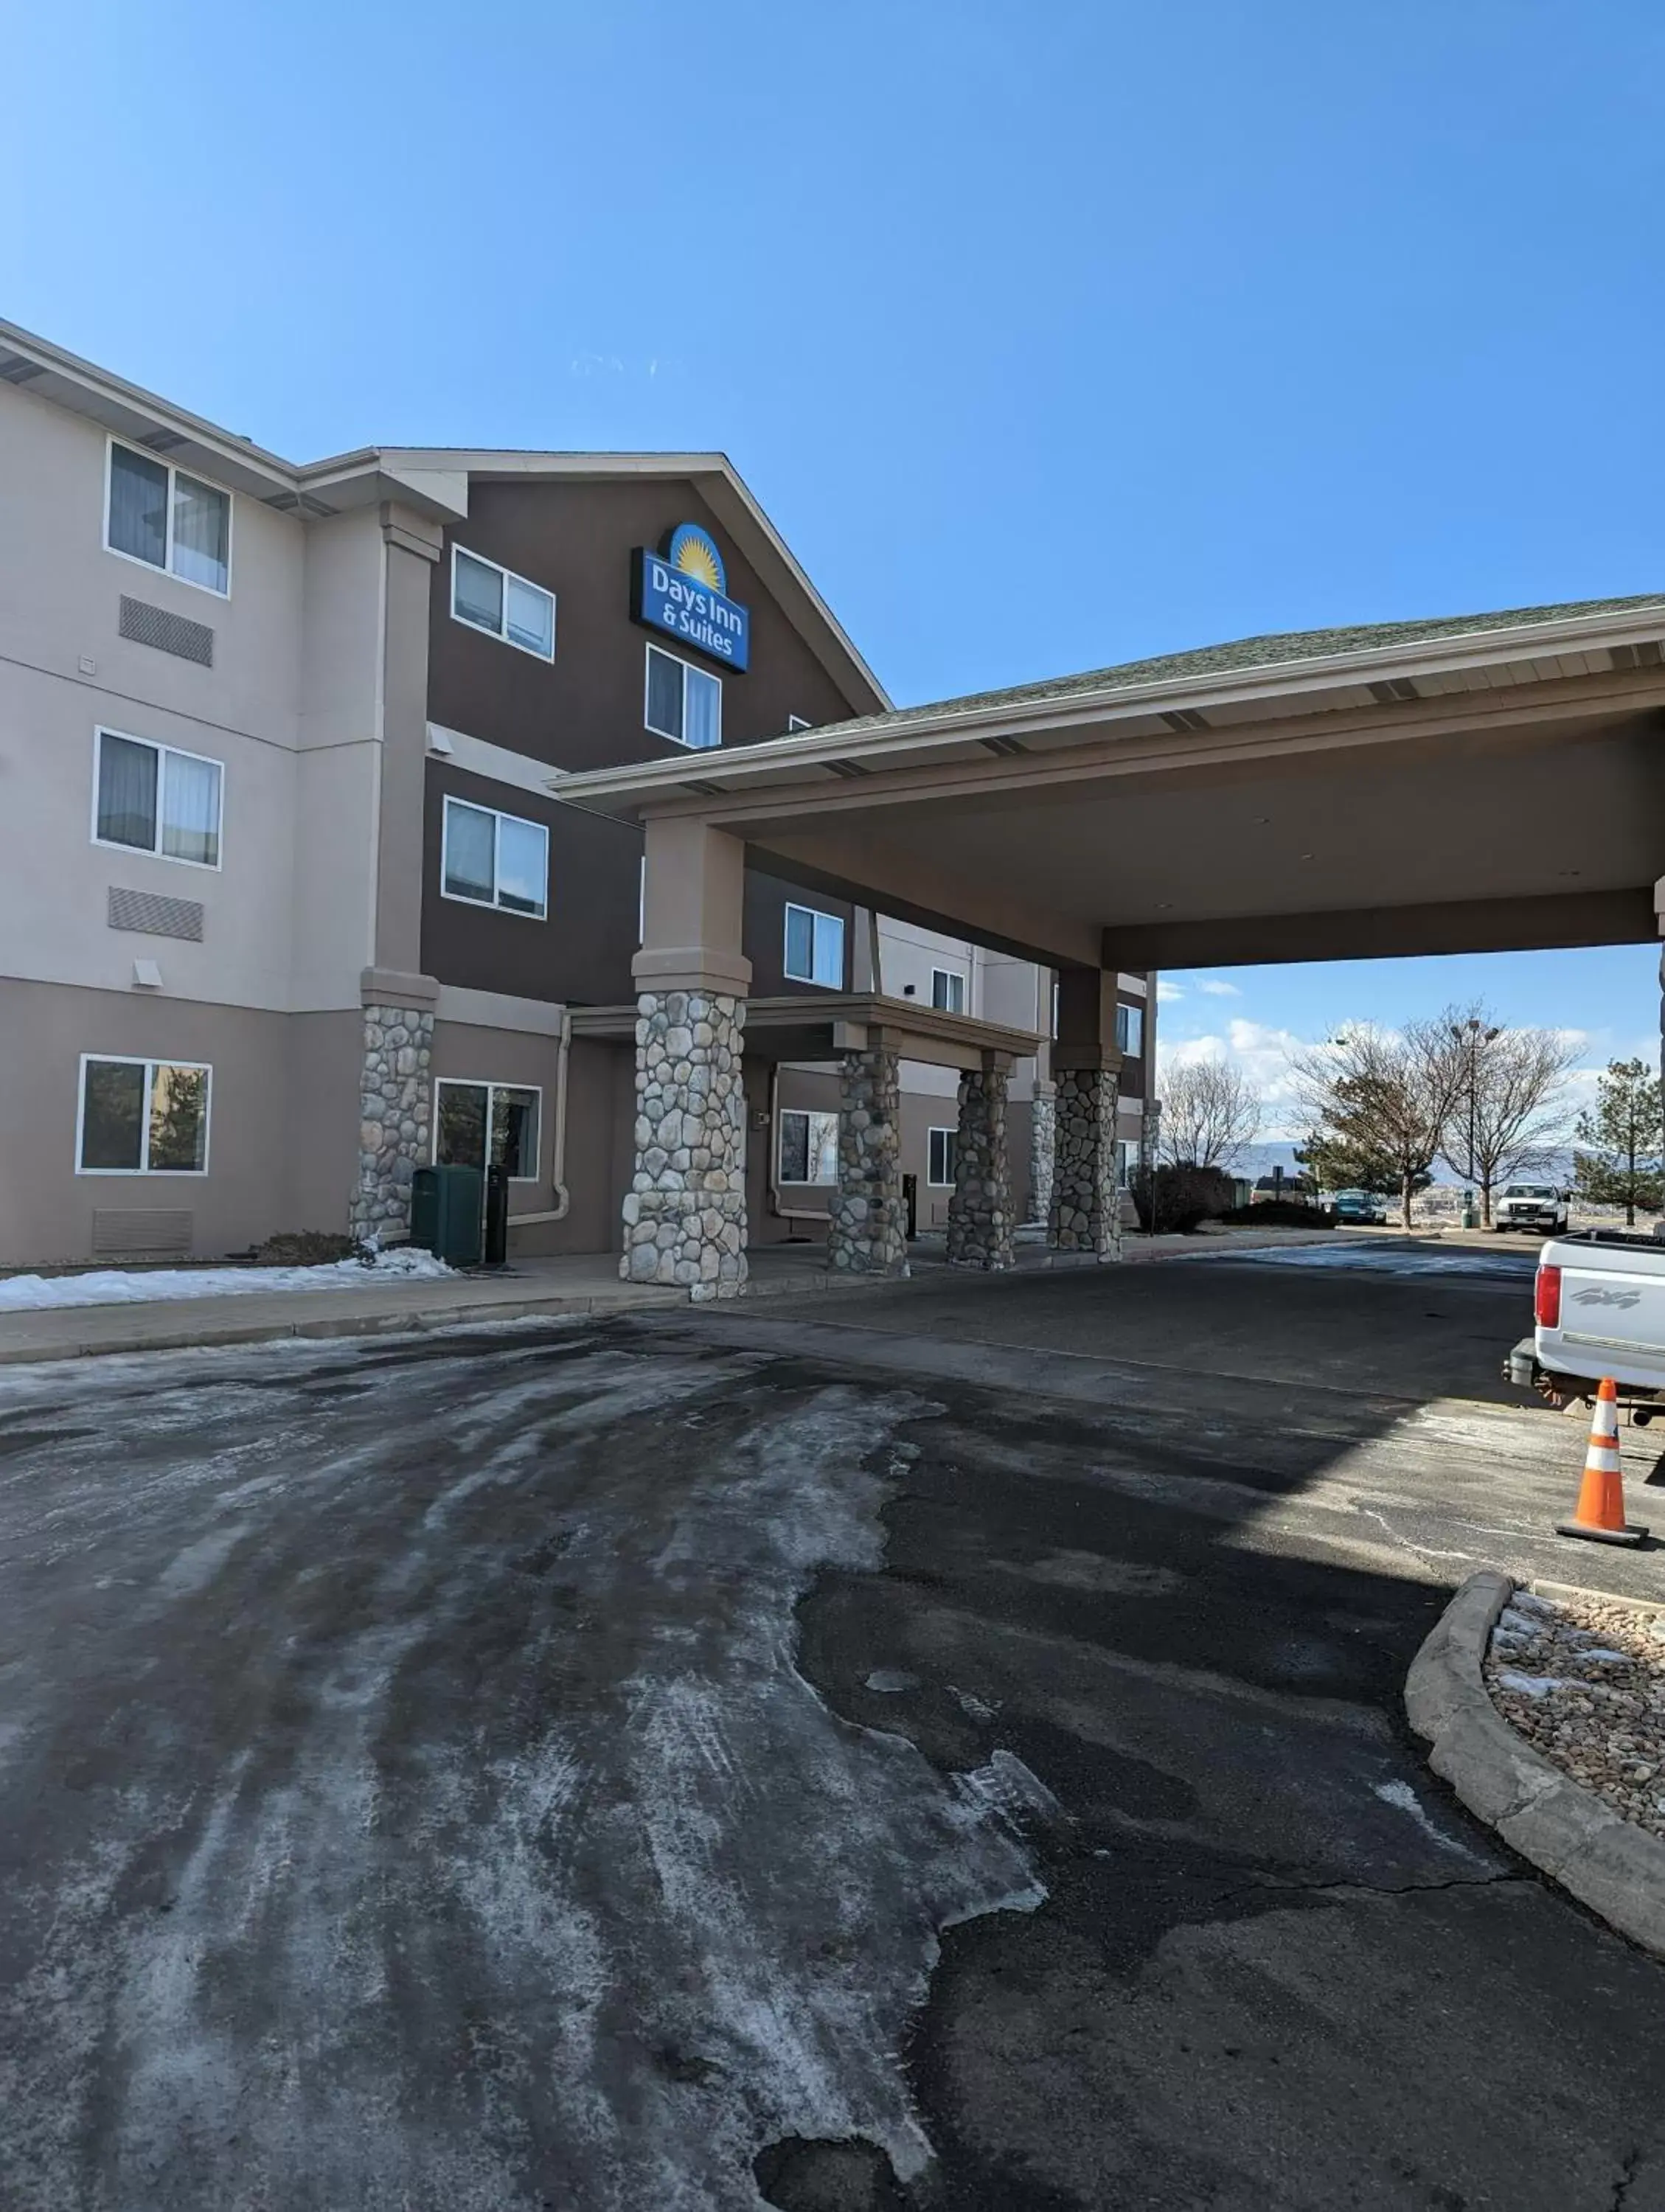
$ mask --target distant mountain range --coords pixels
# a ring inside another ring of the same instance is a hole
[[[1248,1146],[1234,1165],[1233,1173],[1255,1180],[1272,1175],[1279,1165],[1291,1180],[1302,1171],[1296,1158],[1292,1142],[1265,1141]],[[1522,1171],[1529,1179],[1538,1176],[1568,1185],[1572,1178],[1575,1155],[1571,1146],[1559,1149],[1543,1169]],[[1443,1162],[1436,1162],[1432,1172],[1435,1183],[1461,1188],[1464,1178],[1453,1175]]]

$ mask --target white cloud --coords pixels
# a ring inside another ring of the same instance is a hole
[[[1224,1030],[1181,1040],[1158,1034],[1158,1091],[1168,1068],[1202,1061],[1219,1061],[1238,1067],[1261,1099],[1264,1113],[1260,1139],[1274,1141],[1303,1133],[1295,1064],[1298,1056],[1323,1047],[1326,1037],[1304,1038],[1293,1031],[1231,1016]],[[1589,1058],[1568,1073],[1566,1104],[1571,1114],[1594,1105],[1598,1081],[1610,1059],[1637,1057],[1651,1065],[1659,1049],[1652,1037],[1624,1041],[1606,1031],[1589,1032],[1569,1026],[1557,1032]]]
[[[1158,1003],[1171,1003],[1184,999],[1185,994],[1180,987],[1159,976],[1157,988],[1157,997]]]
[[[1209,1061],[1223,1062],[1238,1067],[1262,1102],[1264,1121],[1260,1135],[1271,1139],[1295,1133],[1299,1130],[1297,1092],[1293,1065],[1296,1056],[1310,1048],[1310,1042],[1287,1030],[1274,1028],[1242,1018],[1231,1018],[1224,1033],[1209,1034],[1176,1042],[1164,1042],[1158,1032],[1158,1096],[1164,1074],[1171,1066]]]
[[[1238,987],[1222,978],[1204,978],[1198,981],[1194,987],[1200,993],[1215,997],[1238,997],[1242,995]]]

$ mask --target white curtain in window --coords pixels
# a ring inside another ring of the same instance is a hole
[[[515,576],[507,579],[507,632],[510,641],[547,659],[554,657],[555,599],[550,593]]]
[[[105,732],[100,740],[97,833],[99,839],[149,852],[155,850],[157,755],[156,749]]]
[[[495,858],[496,817],[489,812],[449,799],[446,804],[444,889],[453,896],[490,903],[495,896]]]
[[[181,577],[224,593],[228,588],[229,523],[230,504],[228,495],[180,472],[174,478],[173,570]]]
[[[548,833],[544,826],[504,816],[499,819],[497,862],[497,903],[515,912],[542,917],[546,907],[548,866]]]
[[[814,916],[813,979],[817,983],[842,989],[844,978],[844,924],[842,918],[817,913]]]
[[[718,679],[690,666],[684,669],[685,698],[684,741],[692,749],[710,749],[720,745],[721,685]]]
[[[161,851],[168,856],[209,866],[217,866],[219,854],[221,769],[218,763],[170,751],[164,758]]]
[[[161,568],[166,565],[168,471],[165,466],[118,446],[111,447],[108,542],[112,548]]]

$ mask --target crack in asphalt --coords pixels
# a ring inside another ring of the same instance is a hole
[[[1641,2146],[1633,2146],[1622,2159],[1620,2173],[1615,2185],[1610,2205],[1610,2212],[1622,2212],[1641,2164],[1643,2151]]]

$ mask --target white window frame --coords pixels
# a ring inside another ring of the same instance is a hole
[[[932,1004],[933,1010],[960,1015],[965,1014],[969,986],[967,977],[962,970],[933,967],[932,970]],[[945,1000],[951,998],[954,986],[957,983],[960,1004],[957,1006],[948,1003],[939,1004],[937,995],[937,981],[940,976],[949,987]]]
[[[723,740],[723,680],[713,672],[701,667],[649,640],[645,644],[643,705],[644,728],[665,741],[676,743],[685,750],[705,751],[721,750]],[[659,727],[650,718],[649,707],[652,656],[657,653],[683,670],[683,722],[684,732],[688,726],[687,699],[687,678],[690,672],[715,684],[717,690],[717,741],[714,747],[693,747],[687,739]]]
[[[95,847],[127,854],[146,854],[170,864],[216,872],[222,871],[225,843],[225,800],[226,763],[210,756],[204,756],[107,725],[94,726],[90,839]],[[97,833],[100,808],[102,739],[106,735],[151,750],[158,754],[155,842],[149,849],[102,837]],[[216,827],[216,859],[213,861],[199,861],[165,852],[161,848],[162,818],[161,797],[164,787],[165,757],[171,754],[197,763],[214,766],[219,770],[219,803]]]
[[[440,892],[441,898],[533,923],[547,922],[550,913],[550,834],[548,825],[449,793],[443,794]],[[492,816],[500,825],[505,820],[540,832],[544,842],[544,872],[542,912],[530,915],[517,907],[504,905],[500,899],[499,837],[494,836],[494,895],[489,901],[447,890],[450,812],[453,805],[466,807],[476,812]]]
[[[134,1178],[141,1176],[173,1176],[205,1177],[210,1171],[212,1120],[213,1065],[173,1057],[151,1058],[92,1051],[79,1055],[75,1146],[75,1172],[77,1176]],[[92,1168],[82,1165],[87,1068],[93,1062],[141,1066],[146,1070],[144,1097],[141,1123],[141,1164],[135,1168]],[[198,1169],[151,1169],[149,1165],[151,1100],[155,1069],[163,1066],[204,1073],[208,1079],[204,1096],[203,1163]]]
[[[555,658],[558,619],[558,595],[549,587],[454,541],[452,547],[450,612],[453,619],[550,665]],[[457,595],[458,557],[459,554],[499,574],[503,580],[501,628],[495,629],[459,611]],[[513,580],[548,599],[551,606],[550,650],[547,654],[512,637],[508,632],[508,585]]]
[[[544,1089],[541,1085],[523,1082],[490,1081],[477,1078],[450,1076],[434,1078],[430,1151],[430,1163],[437,1166],[440,1129],[440,1091],[451,1085],[485,1090],[487,1095],[486,1115],[486,1149],[489,1154],[496,1093],[506,1091],[532,1093],[538,1100],[534,1173],[531,1176],[509,1176],[510,1185],[536,1185],[541,1183],[544,1129]]]
[[[957,1126],[929,1127],[927,1134],[927,1188],[935,1189],[953,1189],[956,1177],[951,1173],[946,1181],[939,1181],[932,1175],[934,1139],[940,1136],[951,1141],[945,1147],[945,1152],[952,1166],[952,1148],[957,1139]]]
[[[104,476],[102,549],[115,557],[123,559],[154,575],[166,574],[175,581],[225,601],[230,599],[234,567],[235,497],[228,487],[214,482],[193,469],[181,467],[160,454],[128,441],[107,435]],[[117,447],[168,472],[164,560],[159,566],[112,544],[110,535],[113,455]],[[227,501],[227,532],[226,586],[223,589],[178,573],[172,565],[174,545],[173,514],[176,477],[180,473],[223,495]]]
[[[782,922],[782,972],[785,979],[839,992],[844,988],[844,973],[849,953],[845,917],[787,901],[784,908]],[[790,916],[794,911],[811,917],[811,968],[814,963],[814,920],[836,923],[840,933],[839,977],[830,983],[812,975],[797,973],[790,968]]]
[[[837,1174],[825,1182],[816,1180],[802,1181],[787,1176],[783,1159],[785,1122],[789,1116],[801,1116],[808,1122],[817,1115],[837,1123],[841,1117],[830,1109],[781,1107],[778,1112],[775,1151],[775,1172],[777,1184],[783,1188],[796,1189],[829,1189],[837,1188]],[[808,1139],[810,1133],[806,1128],[805,1156],[807,1161],[812,1157]]]

